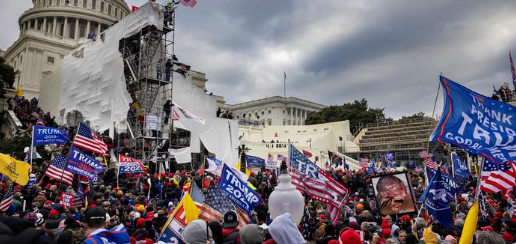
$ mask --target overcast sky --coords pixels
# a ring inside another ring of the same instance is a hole
[[[199,0],[194,8],[179,7],[177,13],[176,52],[181,61],[191,65],[194,70],[205,72],[209,81],[207,85],[208,90],[224,97],[230,104],[277,95],[283,95],[283,71],[287,73],[287,96],[293,96],[327,105],[341,104],[365,97],[373,108],[385,108],[386,115],[395,118],[421,111],[431,114],[437,88],[439,73],[485,95],[491,95],[493,83],[497,87],[506,82],[511,82],[508,54],[509,49],[516,49],[516,1],[498,0],[481,0],[460,1],[440,0],[426,1],[394,0],[385,1],[373,0],[333,0],[317,1],[295,0]],[[0,17],[3,32],[0,36],[0,48],[5,50],[17,39],[19,32],[17,21],[20,14],[31,6],[31,1],[27,0],[3,1]],[[143,4],[147,0],[127,0],[129,6]]]

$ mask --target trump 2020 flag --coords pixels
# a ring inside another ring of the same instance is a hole
[[[260,168],[264,166],[265,164],[265,160],[261,158],[254,156],[247,155],[245,156],[246,160],[247,166],[250,167]]]
[[[430,137],[430,141],[437,141],[443,143],[449,143],[461,147],[473,154],[481,155],[495,162],[501,163],[509,160],[516,161],[516,107],[509,104],[493,100],[468,89],[446,78],[441,76],[441,83],[444,88],[444,107],[441,119]]]
[[[222,171],[222,167],[223,163],[219,160],[213,157],[208,157],[207,159],[209,167],[205,169],[207,170],[206,171],[216,175],[219,176],[221,175]]]
[[[99,173],[103,172],[104,168],[102,164],[97,161],[97,160],[86,154],[77,148],[72,145],[68,159],[68,163],[66,167],[66,170],[83,176],[91,180],[95,180]]]
[[[63,145],[69,140],[67,134],[65,130],[59,130],[58,128],[41,126],[34,126],[33,129],[33,145],[36,146],[50,144],[56,144]]]
[[[256,207],[263,202],[263,201],[257,192],[252,189],[232,170],[225,164],[224,164],[221,177],[218,186],[233,203],[248,213],[250,213]]]
[[[319,171],[319,167],[311,161],[291,144],[290,145],[289,151],[289,155],[291,166],[291,167],[295,169],[302,175],[307,176],[313,178],[318,178]]]
[[[445,227],[452,227],[452,216],[449,204],[450,198],[447,190],[445,186],[445,182],[442,178],[440,168],[435,175],[428,186],[426,193],[425,191],[426,196],[425,203],[427,210],[431,215]]]
[[[464,180],[468,178],[470,174],[469,175],[469,170],[466,163],[460,159],[460,157],[454,152],[452,152],[451,155],[451,159],[453,163],[454,172],[454,176]]]

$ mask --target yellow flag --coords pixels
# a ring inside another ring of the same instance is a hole
[[[29,179],[29,175],[30,165],[27,163],[17,160],[13,158],[8,155],[0,153],[0,173],[1,173],[7,176],[12,180],[17,183],[21,185],[27,185]]]
[[[478,201],[478,199],[470,209],[467,215],[463,228],[462,233],[459,244],[471,244],[473,240],[473,236],[475,232],[478,220],[479,205]]]
[[[190,223],[192,221],[197,219],[199,215],[200,211],[199,210],[195,204],[189,193],[186,192],[183,196],[183,197],[174,210],[163,227],[161,231],[162,234],[165,229],[166,229],[174,218],[179,219],[185,218],[186,220],[186,224]]]
[[[239,171],[241,170],[241,164],[242,163],[238,162],[235,168]],[[246,170],[245,174],[249,176],[250,174],[250,172],[248,168],[246,166]]]
[[[15,90],[15,92],[16,96],[21,97],[24,95],[23,90],[19,87],[18,86]]]

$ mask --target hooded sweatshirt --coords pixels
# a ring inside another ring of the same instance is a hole
[[[253,224],[249,224],[251,225],[244,226],[240,231],[240,238],[241,244],[260,244],[263,242],[264,236],[263,230],[260,226]]]
[[[183,234],[183,238],[187,244],[206,244],[207,240],[206,238],[207,224],[204,220],[197,219],[189,223],[184,230]],[[212,234],[210,229],[208,229],[208,235],[211,243],[213,243]]]
[[[292,215],[290,213],[286,213],[277,217],[276,217],[269,227],[269,232],[276,243],[281,244],[295,244],[306,243],[306,242],[294,222]]]

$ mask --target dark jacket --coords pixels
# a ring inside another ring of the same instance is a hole
[[[223,244],[240,244],[240,239],[239,230],[236,228],[223,228],[222,231]]]

